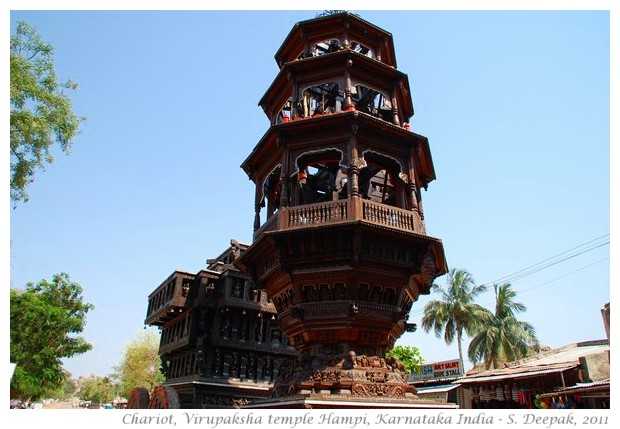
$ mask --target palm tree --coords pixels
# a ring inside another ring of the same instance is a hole
[[[525,312],[526,308],[523,304],[513,301],[517,293],[512,288],[510,284],[505,283],[500,285],[494,284],[496,302],[494,314],[485,308],[476,315],[479,321],[475,329],[475,334],[470,343],[468,350],[469,358],[473,363],[483,361],[486,369],[499,367],[500,363],[513,361],[528,356],[532,351],[532,347],[538,345],[534,327],[529,323],[516,320],[516,313]]]
[[[432,328],[438,338],[443,334],[446,344],[451,344],[456,336],[458,348],[459,358],[463,363],[462,342],[464,332],[470,335],[476,325],[475,315],[480,313],[483,308],[473,302],[475,297],[486,290],[485,285],[475,286],[472,275],[463,269],[453,269],[448,272],[446,289],[434,283],[432,291],[440,294],[442,300],[432,300],[424,306],[424,315],[422,319],[422,328],[428,333]]]

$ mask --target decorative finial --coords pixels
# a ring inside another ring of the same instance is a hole
[[[316,16],[317,18],[321,17],[328,16],[341,13],[348,12],[345,10],[326,10],[324,11],[319,13],[318,12]]]

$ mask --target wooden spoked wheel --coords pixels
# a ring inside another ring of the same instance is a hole
[[[175,389],[169,386],[160,386],[155,388],[152,394],[148,407],[150,409],[176,409],[180,408],[180,402],[179,397]]]
[[[127,406],[128,409],[144,409],[148,408],[149,404],[149,394],[147,389],[142,387],[137,387],[132,390],[128,399]]]

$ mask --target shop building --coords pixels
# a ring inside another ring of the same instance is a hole
[[[453,382],[462,389],[464,401],[460,408],[502,409],[567,408],[609,408],[610,374],[610,347],[608,339],[569,344],[563,347],[538,354],[532,357],[505,364],[503,368],[493,369],[469,374]]]

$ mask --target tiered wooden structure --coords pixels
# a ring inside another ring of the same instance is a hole
[[[207,261],[208,267],[195,274],[176,270],[150,294],[145,324],[160,327],[161,335],[159,352],[166,381],[153,392],[150,399],[146,389],[136,389],[129,401],[129,408],[229,408],[249,403],[268,396],[282,367],[297,354],[288,344],[277,324],[275,307],[264,291],[256,290],[246,276],[231,264],[248,246],[232,239],[230,247],[217,258]]]
[[[436,178],[427,138],[411,131],[408,122],[414,112],[407,75],[397,69],[392,35],[351,13],[340,12],[297,23],[274,56],[281,70],[259,103],[269,119],[271,126],[241,166],[255,185],[254,243],[235,261],[235,265],[248,274],[256,289],[265,290],[275,304],[280,326],[301,357],[281,373],[272,395],[280,399],[253,405],[274,407],[301,406],[329,406],[330,400],[348,398],[350,406],[372,406],[371,401],[386,401],[404,406],[424,406],[411,402],[415,389],[406,383],[401,364],[384,356],[399,337],[415,325],[407,323],[410,309],[420,294],[428,294],[434,279],[448,271],[441,241],[426,234],[420,191]]]

